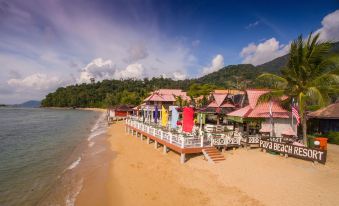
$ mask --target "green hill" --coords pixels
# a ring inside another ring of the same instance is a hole
[[[214,85],[219,88],[229,88],[244,89],[244,88],[265,86],[265,82],[257,82],[256,77],[264,72],[279,73],[281,68],[288,62],[288,55],[284,55],[261,65],[255,66],[251,64],[247,64],[229,65],[217,71],[195,79],[189,79],[177,81],[167,78],[160,77],[156,78],[140,80],[134,80],[130,79],[126,80],[106,80],[92,84],[80,84],[59,88],[54,92],[48,94],[44,100],[42,100],[41,105],[47,107],[55,106],[56,107],[104,107],[108,105],[127,104],[132,104],[136,105],[141,103],[144,98],[152,91],[161,88],[174,88],[188,90],[190,86],[195,83],[200,84],[207,84]],[[333,44],[332,53],[336,53],[339,54],[339,42]]]

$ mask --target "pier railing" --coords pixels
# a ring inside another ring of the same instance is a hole
[[[162,127],[156,124],[142,122],[142,120],[136,117],[131,117],[126,120],[126,124],[162,140],[182,148],[194,148],[214,146],[240,146],[242,137],[240,133],[234,132],[218,133],[200,131],[202,132],[197,131],[192,133],[188,133],[180,132],[176,130],[169,130]]]

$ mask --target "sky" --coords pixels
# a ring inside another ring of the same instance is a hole
[[[289,52],[289,43],[302,33],[305,37],[311,32],[320,32],[321,40],[339,41],[339,1],[263,1],[211,1],[199,0],[195,1],[183,0],[75,0],[0,0],[0,103],[13,104],[33,99],[40,100],[47,94],[59,87],[78,83],[87,83],[93,77],[98,81],[105,79],[148,78],[160,76],[176,79],[195,78],[208,74],[228,65],[245,63],[259,65]]]

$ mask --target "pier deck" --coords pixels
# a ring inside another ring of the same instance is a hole
[[[151,139],[155,144],[156,149],[158,144],[163,145],[164,149],[164,154],[169,149],[181,154],[181,163],[184,163],[186,159],[185,154],[191,154],[202,153],[203,149],[211,148],[211,141],[206,140],[202,137],[194,136],[186,136],[183,134],[178,134],[167,131],[162,130],[161,128],[157,128],[151,125],[146,124],[135,120],[127,119],[125,126],[126,132],[127,132],[138,137],[139,135],[141,139],[146,138],[149,143]]]

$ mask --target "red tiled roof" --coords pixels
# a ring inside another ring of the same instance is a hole
[[[269,104],[271,104],[267,102],[255,106],[251,112],[247,115],[247,117],[254,118],[269,118],[270,116],[270,112],[269,114],[270,108]],[[272,105],[272,117],[277,118],[289,118],[289,112],[284,109],[280,106],[278,102],[273,102]]]
[[[333,103],[335,104],[331,104],[326,107],[310,113],[307,115],[312,118],[327,119],[339,119],[339,103]]]
[[[176,96],[181,96],[183,100],[189,100],[189,98],[186,93],[179,89],[160,89],[150,93],[152,94],[143,101],[149,101],[166,102],[172,102],[176,101],[175,95]]]
[[[231,116],[244,117],[252,110],[250,106],[249,105],[244,107],[229,113],[227,115]]]
[[[220,107],[225,108],[234,108],[235,106],[233,104],[229,103],[225,102],[227,103],[222,103],[224,104],[220,105]]]
[[[268,90],[256,89],[250,89],[246,91],[248,96],[249,104],[248,106],[232,112],[227,115],[232,116],[244,117],[255,118],[269,118],[270,116],[270,103],[266,102],[267,103],[262,103],[257,105],[258,100],[260,96],[270,91]],[[278,102],[273,102],[272,105],[272,116],[275,118],[289,118],[290,114],[287,110],[283,109]]]
[[[248,98],[249,102],[249,106],[250,104],[251,108],[254,108],[255,107],[260,96],[264,94],[269,92],[269,90],[265,90],[253,89],[249,89],[247,90],[246,91]]]
[[[227,95],[228,94],[213,94],[214,99],[216,103],[218,106],[219,108],[221,105],[224,101]]]
[[[210,103],[207,107],[218,107],[217,103],[214,101]]]

